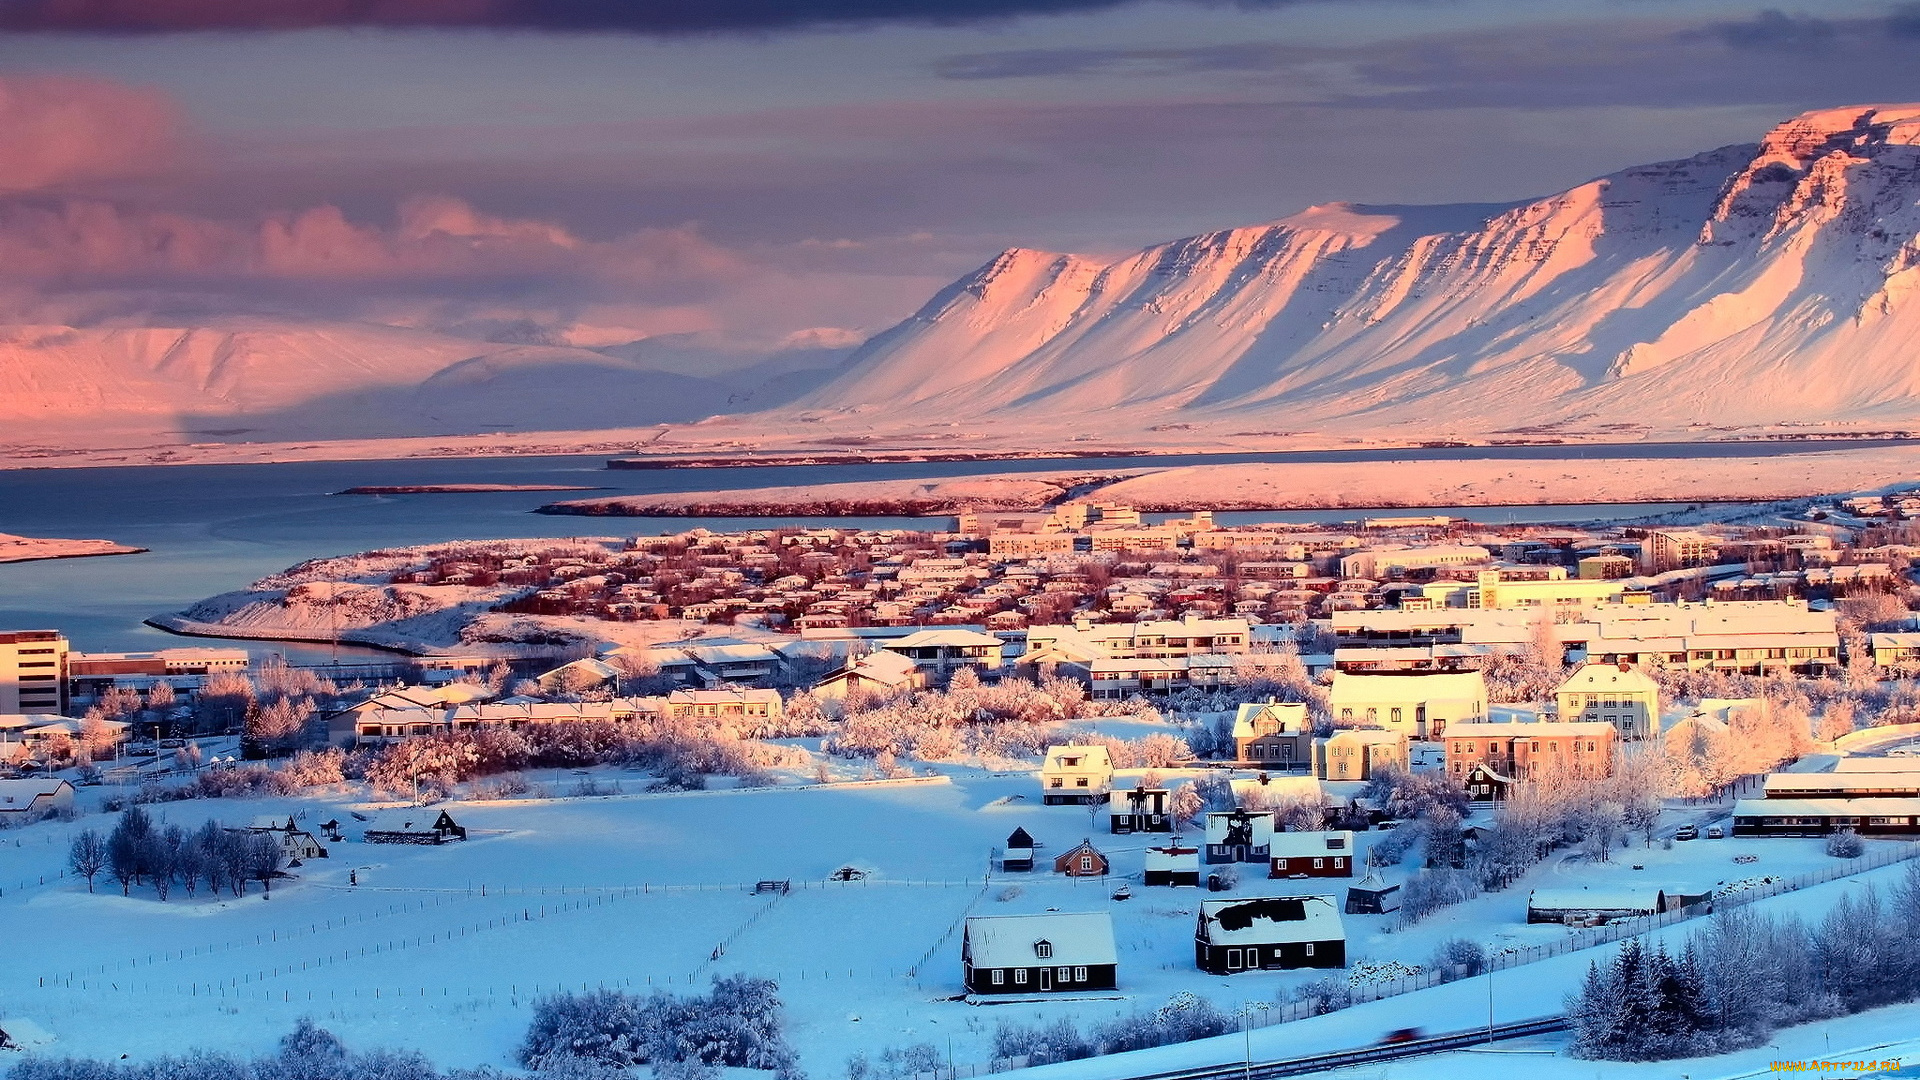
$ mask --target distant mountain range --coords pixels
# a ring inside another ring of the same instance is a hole
[[[1126,427],[1201,420],[1374,435],[1675,431],[1778,425],[1920,426],[1920,104],[1815,111],[1778,126],[1761,141],[1620,171],[1544,199],[1504,205],[1394,206],[1324,205],[1276,222],[1186,238],[1113,260],[1014,248],[942,291],[914,316],[861,346],[840,376],[797,403],[818,419],[945,422],[985,416],[1110,434]]]
[[[1318,206],[1280,221],[1189,237],[1114,260],[1013,248],[945,289],[910,318],[852,350],[803,349],[764,358],[718,354],[689,339],[654,339],[603,349],[517,343],[363,323],[234,320],[170,327],[0,326],[0,432],[0,442],[102,440],[117,432],[172,432],[183,441],[269,441],[616,428],[772,411],[731,426],[744,439],[773,430],[896,434],[992,427],[1043,443],[1191,428],[1218,436],[1304,432],[1375,439],[1708,437],[1729,432],[1920,430],[1920,105],[1875,105],[1811,112],[1776,127],[1761,142],[1623,170],[1543,199],[1502,205]]]

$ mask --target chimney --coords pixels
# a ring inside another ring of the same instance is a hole
[[[1631,668],[1630,664],[1622,660],[1618,665],[1619,670],[1623,673],[1630,672]]]

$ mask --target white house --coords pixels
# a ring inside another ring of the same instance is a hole
[[[1559,721],[1612,722],[1624,740],[1644,739],[1657,728],[1660,714],[1660,690],[1654,679],[1643,671],[1626,664],[1587,663],[1573,673],[1555,690]]]
[[[1476,670],[1463,672],[1429,672],[1398,674],[1359,674],[1337,670],[1330,689],[1330,707],[1336,727],[1375,727],[1400,732],[1413,739],[1438,739],[1450,723],[1483,721],[1487,713],[1487,691],[1483,675]]]
[[[73,807],[74,789],[67,780],[55,778],[0,779],[0,822],[11,824],[37,819],[42,815]]]
[[[1272,839],[1275,834],[1273,813],[1264,811],[1233,810],[1206,814],[1204,860],[1207,864],[1238,863],[1264,863],[1268,862]]]
[[[881,650],[862,657],[827,675],[813,686],[812,693],[821,700],[838,700],[857,690],[880,694],[888,694],[924,687],[926,680],[916,661],[897,652]]]
[[[1110,788],[1113,772],[1110,754],[1105,746],[1064,745],[1049,747],[1041,769],[1043,804],[1092,804],[1098,795]]]
[[[928,628],[883,644],[885,650],[897,653],[913,661],[929,682],[943,684],[961,668],[972,668],[985,680],[998,678],[1001,668],[1003,643],[996,637],[963,627]]]

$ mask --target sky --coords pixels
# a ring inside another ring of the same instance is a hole
[[[613,348],[640,339],[683,341],[742,357],[794,346],[845,347],[909,315],[938,288],[1010,246],[1112,254],[1210,229],[1269,221],[1318,203],[1498,202],[1551,193],[1618,168],[1757,139],[1773,123],[1813,107],[1920,100],[1920,4],[1819,0],[1797,7],[1715,0],[174,0],[0,0],[0,322],[75,325],[190,325],[264,319],[367,320],[489,338]]]

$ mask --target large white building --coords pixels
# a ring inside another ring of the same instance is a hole
[[[1487,713],[1487,689],[1480,671],[1461,672],[1376,675],[1335,672],[1330,693],[1330,709],[1336,726],[1382,728],[1415,739],[1440,738],[1448,724],[1483,721]]]
[[[0,632],[0,714],[50,713],[63,715],[68,709],[68,642],[60,632],[48,630]]]
[[[1601,721],[1615,725],[1622,739],[1633,740],[1644,739],[1657,729],[1660,715],[1660,693],[1658,683],[1643,671],[1624,664],[1589,663],[1575,670],[1555,691],[1559,721]]]

